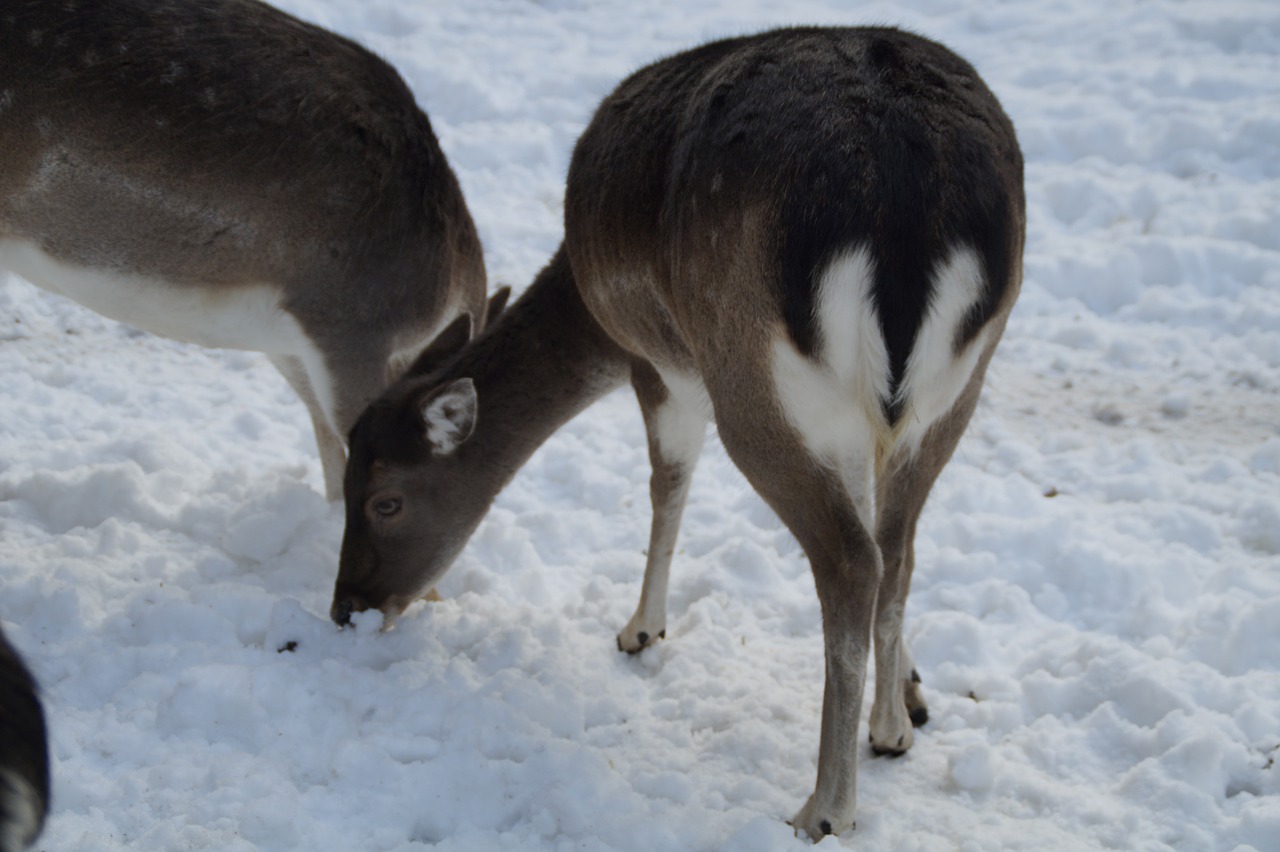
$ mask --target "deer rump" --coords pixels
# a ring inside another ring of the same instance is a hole
[[[740,314],[756,326],[783,324],[796,354],[841,373],[857,371],[882,411],[866,413],[892,431],[903,421],[928,364],[921,330],[934,316],[950,319],[946,351],[962,354],[1017,291],[1020,269],[1022,203],[1020,154],[1008,120],[969,64],[938,44],[892,29],[814,29],[782,31],[714,43],[641,70],[603,102],[575,150],[566,198],[566,248],[588,307],[614,339],[645,360],[702,369],[697,357],[722,328],[735,335]],[[716,339],[719,350],[745,348]]]

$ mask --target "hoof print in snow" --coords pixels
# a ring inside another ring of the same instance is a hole
[[[298,641],[290,640],[277,649],[277,653],[294,652],[298,646]]]

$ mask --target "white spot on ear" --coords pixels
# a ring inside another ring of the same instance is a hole
[[[434,454],[439,456],[450,454],[471,435],[474,429],[477,411],[477,397],[472,379],[463,377],[435,390],[422,404],[422,413],[427,440]]]

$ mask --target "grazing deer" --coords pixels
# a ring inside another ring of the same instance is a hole
[[[47,813],[50,785],[46,725],[35,682],[21,658],[0,631],[0,852],[16,852],[32,843],[41,831]]]
[[[814,838],[853,826],[857,729],[871,639],[875,638],[875,692],[869,733],[875,753],[902,754],[928,715],[902,632],[916,524],[932,483],[951,455],[975,407],[985,372],[1020,287],[1025,220],[1021,156],[1011,123],[971,66],[940,45],[898,30],[787,29],[713,43],[641,69],[605,99],[575,148],[568,176],[564,245],[520,299],[468,346],[465,319],[452,325],[355,425],[345,487],[347,523],[331,616],[341,625],[356,610],[376,606],[392,617],[444,573],[505,483],[554,430],[629,376],[643,412],[652,464],[653,523],[639,607],[617,638],[621,649],[635,653],[665,634],[667,577],[679,520],[708,419],[713,417],[728,455],[798,539],[811,563],[823,615],[826,668],[816,788],[792,824]]]
[[[115,319],[182,341],[265,352],[306,404],[313,422],[330,500],[341,497],[345,437],[361,412],[454,316],[483,310],[485,275],[480,243],[457,182],[425,117],[402,79],[389,65],[354,43],[253,0],[0,1],[0,267]]]

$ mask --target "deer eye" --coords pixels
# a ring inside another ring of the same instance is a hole
[[[398,497],[387,497],[378,500],[372,504],[373,512],[381,519],[388,519],[396,515],[402,509],[402,499]]]

